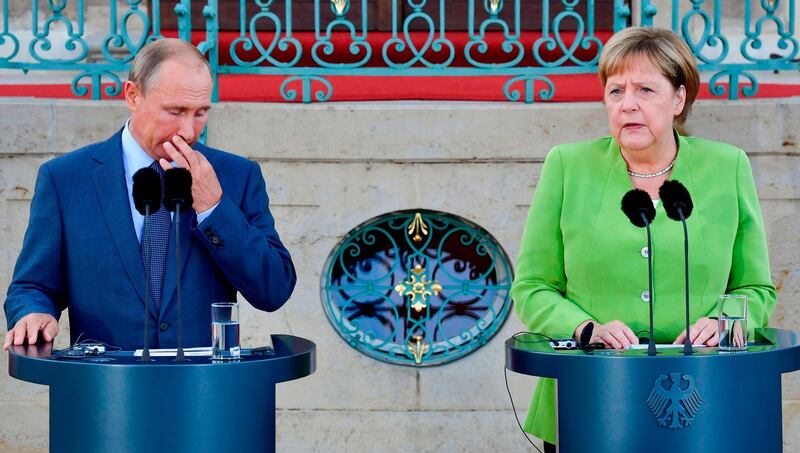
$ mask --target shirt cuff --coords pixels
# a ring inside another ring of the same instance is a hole
[[[202,223],[208,216],[210,216],[219,204],[219,200],[215,205],[205,211],[198,213],[196,213],[198,225]]]

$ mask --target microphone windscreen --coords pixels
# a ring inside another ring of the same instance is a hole
[[[174,212],[178,203],[184,208],[189,207],[193,204],[193,200],[191,192],[192,180],[191,173],[186,169],[178,167],[166,170],[164,177],[164,205],[168,211]]]
[[[150,205],[150,215],[156,212],[160,209],[161,201],[161,180],[159,175],[155,169],[149,167],[145,167],[138,170],[133,176],[133,182],[132,195],[135,208],[140,214],[145,215],[145,206]]]
[[[659,195],[664,207],[666,213],[669,218],[673,220],[680,221],[681,217],[677,209],[681,208],[684,218],[689,218],[693,209],[693,204],[689,193],[685,186],[676,180],[668,180],[663,183],[659,190]]]
[[[593,334],[594,326],[594,322],[589,322],[584,328],[581,333],[579,340],[579,348],[586,348],[590,343]]]
[[[641,213],[643,213],[647,219],[647,223],[651,223],[656,215],[656,211],[652,201],[648,193],[639,189],[632,189],[625,194],[622,199],[621,206],[622,210],[632,223],[636,226],[641,228],[646,226],[645,222],[642,218]]]

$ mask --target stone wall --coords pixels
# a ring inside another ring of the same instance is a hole
[[[246,306],[243,310],[243,345],[259,345],[270,332],[305,336],[318,344],[318,369],[311,377],[278,386],[278,450],[287,452],[452,451],[526,451],[530,448],[515,424],[503,378],[503,341],[523,327],[512,315],[500,333],[484,348],[452,364],[426,369],[392,366],[368,358],[343,343],[324,316],[319,293],[320,272],[330,250],[347,231],[368,218],[397,209],[424,208],[447,211],[472,220],[491,232],[515,261],[524,221],[544,155],[553,145],[607,134],[605,114],[601,104],[419,103],[299,104],[218,104],[211,110],[209,144],[241,154],[262,164],[278,229],[294,258],[299,275],[298,287],[288,305],[273,314],[258,312]],[[778,100],[704,101],[697,104],[687,129],[692,134],[733,143],[749,152],[767,226],[772,273],[780,295],[773,325],[800,330],[800,215],[800,99]],[[107,137],[122,125],[128,113],[119,102],[0,100],[0,271],[0,288],[7,287],[25,229],[37,166],[56,155]],[[47,388],[8,378],[6,353],[0,355],[0,452],[42,452],[47,450]],[[784,378],[784,431],[786,452],[800,449],[800,373]],[[509,382],[520,416],[524,416],[535,379],[510,373]],[[67,344],[66,322],[56,347]]]

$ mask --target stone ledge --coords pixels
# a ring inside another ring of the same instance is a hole
[[[258,160],[274,159],[340,161],[390,160],[395,161],[534,161],[541,160],[553,145],[608,135],[606,116],[601,103],[543,103],[535,104],[456,102],[422,102],[418,101],[310,104],[216,103],[210,112],[209,143]],[[63,99],[0,98],[0,116],[9,119],[0,144],[0,155],[62,153],[105,138],[120,128],[128,114],[123,101],[94,101]],[[800,98],[698,101],[686,129],[691,134],[735,144],[751,153],[797,153],[800,149],[793,126],[800,115]]]

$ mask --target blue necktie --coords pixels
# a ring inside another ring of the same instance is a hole
[[[140,255],[146,271],[147,269],[148,240],[152,243],[151,254],[152,266],[150,276],[150,287],[152,298],[157,312],[160,310],[163,287],[163,280],[165,268],[169,235],[171,228],[171,221],[170,212],[165,209],[163,202],[163,197],[164,189],[163,185],[164,179],[164,171],[157,161],[155,161],[149,166],[158,172],[162,183],[162,200],[160,208],[156,213],[150,215],[149,220],[149,234],[146,235],[147,228],[143,226],[142,233],[142,238],[140,242]]]

